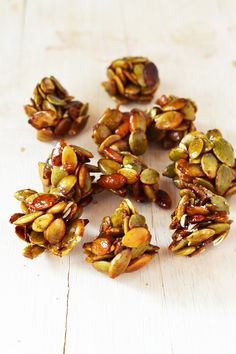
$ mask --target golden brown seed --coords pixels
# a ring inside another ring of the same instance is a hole
[[[145,253],[137,258],[133,259],[127,267],[125,272],[128,273],[136,271],[140,269],[149,263],[154,256],[154,254]]]
[[[51,244],[56,244],[60,242],[63,238],[65,235],[66,231],[66,227],[65,223],[62,218],[57,218],[50,224],[44,233],[44,236],[47,241]]]
[[[130,263],[131,257],[131,253],[130,249],[124,249],[114,257],[110,263],[108,273],[111,278],[115,278],[121,274],[124,273],[127,268],[129,263]]]
[[[49,213],[42,215],[35,219],[32,225],[32,229],[37,232],[42,232],[46,230],[50,223],[54,220],[54,216],[51,214],[47,214]]]
[[[16,225],[26,225],[30,223],[43,214],[43,212],[42,211],[38,211],[33,213],[32,213],[24,215],[25,216],[22,216],[12,223],[14,223]]]
[[[69,173],[69,174],[74,172],[77,166],[78,162],[77,156],[75,152],[71,146],[68,145],[64,147],[62,154],[62,164],[65,171]]]
[[[151,236],[149,232],[146,228],[142,227],[137,227],[130,230],[126,233],[122,239],[122,244],[127,247],[134,248],[132,247],[137,247],[149,240],[151,239]]]

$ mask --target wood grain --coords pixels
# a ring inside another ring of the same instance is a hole
[[[158,257],[142,271],[112,280],[94,271],[84,260],[80,245],[70,256],[60,259],[45,254],[33,262],[21,256],[22,242],[17,240],[8,221],[9,215],[18,209],[18,204],[12,197],[14,190],[30,187],[36,189],[41,188],[37,173],[37,162],[45,159],[54,143],[48,144],[41,143],[35,139],[35,132],[28,124],[21,105],[27,103],[35,84],[41,77],[53,74],[61,80],[71,93],[83,101],[89,101],[91,115],[89,123],[80,135],[70,140],[93,151],[97,159],[96,146],[90,138],[92,127],[106,107],[115,107],[113,103],[100,86],[105,77],[105,68],[113,58],[128,55],[145,55],[157,63],[161,77],[161,85],[158,94],[169,93],[193,98],[198,103],[197,127],[204,130],[216,127],[236,146],[235,110],[236,70],[234,63],[236,59],[236,39],[235,0],[192,1],[188,0],[168,1],[96,0],[50,0],[1,0],[0,8],[1,57],[0,105],[1,179],[1,277],[2,285],[0,306],[2,333],[1,346],[5,354],[68,354],[113,353],[210,354],[235,354],[236,302],[236,278],[235,274],[236,258],[235,225],[225,242],[192,259],[174,257],[166,250],[171,234],[168,228],[170,212],[161,210],[154,205],[138,205],[139,210],[145,215],[153,235],[153,241],[162,247]],[[119,203],[118,197],[106,193],[97,197],[97,203],[88,208],[85,213],[90,222],[86,230],[86,241],[96,236],[102,216],[110,213]],[[145,157],[149,164],[161,172],[168,161],[167,153],[151,146]],[[174,205],[178,199],[177,191],[170,181],[164,178],[160,182],[172,194]],[[232,219],[236,218],[235,196],[230,199]]]

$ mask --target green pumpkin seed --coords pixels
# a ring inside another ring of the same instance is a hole
[[[98,166],[101,172],[105,174],[105,175],[109,175],[115,173],[122,168],[121,164],[115,161],[107,159],[100,159],[98,162]]]
[[[215,156],[211,153],[204,153],[201,160],[201,165],[202,169],[209,179],[211,179],[215,178],[217,173],[218,167],[218,162]]]
[[[128,185],[129,184],[133,184],[138,181],[139,176],[135,169],[127,168],[124,167],[119,170],[118,169],[118,173],[119,173],[125,177],[126,177]]]
[[[193,182],[194,184],[198,186],[202,186],[208,189],[213,192],[215,192],[215,189],[213,184],[209,181],[203,178],[198,177],[194,179]]]
[[[131,249],[131,259],[134,259],[142,255],[149,247],[149,243],[148,241],[143,243],[137,247]]]
[[[102,124],[103,124],[107,127],[112,131],[114,131],[118,128],[122,121],[122,113],[117,109],[108,109],[104,112],[103,116],[99,119],[99,123]]]
[[[129,137],[129,145],[131,150],[133,154],[137,155],[141,155],[144,154],[147,148],[147,138],[145,132],[141,130],[137,130],[133,132],[132,131]]]
[[[215,138],[222,137],[222,136],[221,132],[217,129],[211,129],[213,130],[208,130],[206,136],[207,136],[209,140],[214,141]]]
[[[129,249],[124,249],[114,257],[110,263],[108,273],[111,278],[115,278],[121,274],[124,273],[130,262],[131,258],[131,250]]]
[[[26,225],[32,222],[37,218],[43,214],[43,212],[42,211],[38,211],[33,213],[27,214],[19,218],[16,221],[15,220],[13,224],[18,225]]]
[[[169,153],[169,157],[172,161],[176,161],[180,159],[187,159],[188,155],[187,151],[182,149],[183,148],[176,147],[172,149],[171,149]]]
[[[215,246],[219,245],[227,236],[229,232],[225,232],[219,235],[219,236],[214,239],[213,244]]]
[[[54,166],[53,167],[51,175],[51,182],[52,186],[57,186],[60,181],[65,177],[69,175],[68,174],[63,168],[64,167]]]
[[[232,145],[227,141],[221,137],[218,137],[214,139],[214,146],[213,150],[217,158],[223,163],[231,167],[233,167],[235,162],[234,155],[234,151]]]
[[[217,172],[215,183],[216,187],[217,193],[221,195],[224,195],[225,193],[229,188],[233,179],[234,179],[234,174],[232,169],[228,166],[224,164],[222,164],[219,168]]]
[[[186,105],[182,108],[181,107],[181,111],[184,115],[184,119],[191,121],[195,120],[196,107],[195,106],[191,101],[188,101]]]
[[[64,147],[62,154],[62,163],[64,170],[68,172],[69,173],[73,173],[75,170],[78,164],[78,161],[77,156],[74,150],[71,146],[68,145]]]
[[[14,197],[18,200],[21,201],[25,201],[29,196],[34,195],[38,192],[35,191],[30,189],[24,189],[22,190],[18,190],[18,191],[14,193]]]
[[[146,84],[144,80],[144,65],[142,64],[136,64],[133,69],[134,71],[135,76],[136,74],[136,78],[138,82],[141,87],[146,87]]]
[[[190,142],[188,150],[189,151],[189,155],[191,159],[195,159],[200,155],[202,151],[204,146],[204,142],[203,139],[199,138],[197,138]]]
[[[191,246],[193,245],[197,245],[203,242],[214,235],[215,233],[216,232],[212,229],[206,228],[194,232],[190,235],[186,237],[186,238]]]
[[[43,232],[41,232],[31,231],[29,238],[30,242],[33,244],[39,245],[40,246],[44,246],[46,244],[46,240],[44,238]]]
[[[77,181],[77,180],[76,176],[72,175],[70,175],[61,179],[57,186],[60,191],[64,194],[67,195],[72,189],[75,185]]]
[[[170,178],[174,178],[176,176],[175,169],[175,162],[174,162],[170,164],[165,168],[165,169],[162,174],[164,176]]]
[[[192,246],[188,247],[186,247],[181,249],[176,252],[177,255],[183,256],[187,256],[191,254],[196,251],[196,247]]]
[[[175,111],[169,111],[171,112],[166,112],[155,117],[156,127],[161,130],[172,130],[176,128],[182,123],[184,116],[182,113]]]
[[[111,217],[111,219],[113,227],[118,228],[122,227],[124,215],[123,209],[121,208],[117,208]]]
[[[140,176],[140,179],[142,183],[147,184],[149,185],[158,183],[159,178],[159,174],[156,170],[149,168],[143,170]]]
[[[51,214],[47,213],[47,214],[42,215],[33,221],[32,227],[33,231],[40,232],[41,232],[45,231],[50,224],[54,219],[54,216]]]
[[[67,100],[61,99],[58,97],[52,94],[48,94],[50,95],[47,95],[47,100],[52,104],[56,106],[62,106],[66,105],[67,102],[65,101]]]
[[[92,264],[95,269],[100,272],[104,273],[108,273],[110,265],[110,262],[104,261],[95,261],[97,262],[93,262]]]
[[[51,244],[56,244],[60,242],[63,238],[65,235],[66,231],[66,227],[65,223],[62,218],[58,218],[53,221],[50,224],[44,233],[44,236],[47,241]]]
[[[220,234],[229,230],[230,229],[230,225],[227,223],[215,223],[210,225],[207,227],[213,230],[214,230],[216,235],[219,234]]]
[[[188,244],[188,241],[185,239],[181,239],[181,240],[174,244],[169,246],[169,249],[174,252],[178,251],[183,248]]]
[[[236,184],[233,184],[227,191],[225,194],[226,196],[230,196],[236,193]]]
[[[131,229],[137,227],[145,227],[146,223],[145,217],[139,214],[135,214],[131,215],[131,216],[129,220],[129,228]]]
[[[229,213],[229,206],[228,202],[224,197],[216,195],[215,193],[214,195],[212,195],[210,199],[211,199],[211,203],[215,206],[216,206],[217,210],[220,211],[227,211],[225,212]]]
[[[45,248],[41,247],[37,245],[29,245],[25,247],[23,251],[23,256],[28,258],[33,259],[37,257],[45,251]]]

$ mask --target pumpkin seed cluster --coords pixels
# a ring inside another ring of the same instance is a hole
[[[140,158],[128,152],[119,152],[119,159],[109,159],[103,158],[98,161],[98,167],[103,174],[100,177],[97,182],[99,186],[123,197],[128,194],[134,197],[136,201],[143,202],[150,201],[155,202],[161,207],[166,209],[171,207],[171,200],[168,194],[159,188],[159,174],[155,169],[149,168],[146,165]]]
[[[159,249],[159,247],[150,244],[151,236],[146,223],[145,217],[137,213],[132,203],[128,199],[124,199],[120,205],[115,211],[111,217],[109,216],[104,217],[100,227],[100,232],[98,237],[93,241],[83,245],[84,252],[86,255],[86,261],[92,263],[95,269],[101,272],[107,273],[111,278],[115,278],[122,274],[137,271],[149,263]]]
[[[147,111],[150,116],[152,120],[152,124],[148,126],[147,134],[149,140],[157,142],[161,144],[164,148],[169,149],[177,145],[186,134],[195,130],[196,130],[194,123],[197,107],[195,103],[192,100],[184,98],[179,98],[175,96],[171,95],[170,96],[162,95],[156,102],[155,106]]]
[[[81,240],[83,236],[85,227],[89,220],[79,218],[82,214],[83,209],[74,202],[54,194],[46,193],[37,193],[36,191],[29,189],[23,189],[25,190],[20,190],[15,193],[15,198],[21,202],[20,207],[21,205],[22,212],[13,214],[10,219],[10,222],[15,225],[15,234],[21,239],[29,244],[23,249],[23,255],[31,259],[35,258],[47,250],[51,253],[58,256],[63,256],[69,253]]]
[[[114,60],[107,69],[107,73],[108,81],[103,82],[102,84],[105,89],[111,97],[121,104],[126,104],[131,101],[132,102],[138,102],[143,103],[150,102],[152,98],[160,83],[158,71],[156,65],[148,59],[143,57],[125,57]]]
[[[81,131],[86,124],[88,119],[88,103],[84,104],[79,101],[73,100],[73,97],[69,95],[67,91],[55,77],[52,76],[43,78],[39,84],[37,84],[33,92],[33,96],[31,99],[31,103],[24,106],[25,113],[30,117],[29,122],[37,131],[37,138],[42,141],[49,141],[65,135],[75,136]]]
[[[172,221],[170,225],[170,228],[175,230],[172,237],[173,240],[169,247],[169,249],[179,255],[191,257],[205,251],[206,246],[210,244],[217,245],[225,239],[229,232],[231,222],[228,217],[229,207],[227,200],[223,197],[215,194],[208,189],[204,187],[193,184],[189,184],[187,188],[179,190],[181,198],[172,216]]]
[[[147,139],[146,132],[147,126],[151,124],[151,118],[142,111],[138,109],[134,109],[129,112],[122,112],[118,109],[112,109],[108,108],[94,127],[93,133],[92,137],[99,146],[98,148],[98,152],[108,157],[112,156],[115,152],[126,151],[130,151],[136,155],[140,155],[144,154],[147,148]]]
[[[215,129],[209,131],[205,134],[199,131],[192,132],[186,135],[181,141],[178,147],[173,148],[169,153],[169,157],[173,162],[166,169],[163,174],[168,177],[173,178],[174,182],[178,188],[183,188],[190,183],[194,183],[196,185],[202,185],[218,195],[226,196],[231,195],[236,192],[236,167],[233,147],[228,141],[223,138],[219,130]]]
[[[93,156],[93,154],[84,148],[73,145],[68,145],[62,138],[53,150],[45,163],[41,162],[39,164],[39,173],[43,185],[44,191],[65,197],[70,200],[72,200],[84,206],[91,202],[95,184],[93,182],[94,177],[89,174],[92,172],[97,172],[100,170],[95,166],[89,164],[90,160]]]

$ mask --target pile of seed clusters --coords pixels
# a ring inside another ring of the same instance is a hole
[[[12,215],[10,221],[15,227],[16,235],[27,243],[22,255],[32,259],[38,256],[46,250],[54,255],[63,256],[69,253],[81,240],[88,220],[81,218],[84,208],[92,201],[94,194],[107,190],[121,197],[131,196],[138,202],[152,201],[162,208],[171,208],[171,199],[167,192],[159,188],[160,173],[149,167],[140,156],[146,152],[149,142],[155,142],[169,151],[169,156],[172,162],[165,168],[163,175],[171,179],[180,191],[180,201],[171,216],[170,229],[174,231],[169,249],[176,254],[192,257],[204,251],[209,244],[217,245],[226,238],[230,230],[229,207],[226,197],[236,193],[236,165],[233,147],[216,128],[205,133],[196,130],[195,123],[197,106],[191,99],[165,95],[158,98],[154,106],[146,110],[135,108],[128,111],[122,111],[119,106],[131,102],[145,103],[151,101],[160,83],[159,74],[155,64],[145,57],[126,57],[113,61],[107,69],[108,80],[102,84],[106,91],[119,104],[116,108],[106,110],[93,128],[92,138],[98,146],[98,151],[101,156],[96,166],[91,164],[92,153],[81,147],[68,144],[62,138],[55,146],[45,162],[39,162],[39,174],[44,190],[39,193],[28,188],[15,192],[15,198],[20,201],[21,212]],[[138,213],[129,199],[124,199],[112,215],[103,218],[98,237],[91,242],[84,243],[83,247],[87,262],[91,263],[98,271],[106,273],[112,278],[138,270],[147,264],[155,255],[159,248],[150,244],[151,236],[144,216]],[[30,117],[29,122],[37,131],[38,140],[49,141],[67,134],[73,136],[80,132],[88,120],[88,105],[74,100],[54,76],[44,78],[35,87],[31,103],[24,107],[26,114]]]

